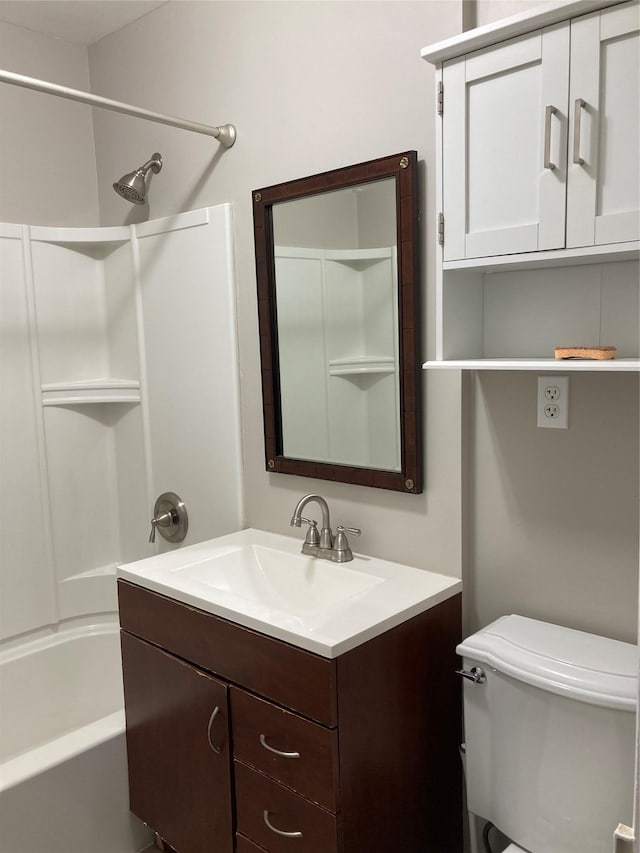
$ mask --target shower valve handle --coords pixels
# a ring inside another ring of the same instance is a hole
[[[154,505],[149,542],[154,544],[157,530],[166,541],[173,543],[181,542],[185,539],[188,528],[188,514],[185,504],[179,496],[172,492],[165,492],[158,497]]]
[[[157,526],[168,527],[174,522],[174,517],[171,511],[166,511],[156,516],[151,519],[151,529],[149,539],[149,543],[155,543],[156,529]]]

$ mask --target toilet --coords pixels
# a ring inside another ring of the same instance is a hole
[[[511,842],[508,853],[610,853],[614,830],[619,823],[632,824],[634,780],[635,722],[638,665],[637,646],[516,615],[504,616],[466,639],[456,648],[463,661],[466,791],[471,825],[490,820]],[[484,851],[478,838],[472,838],[472,850]]]

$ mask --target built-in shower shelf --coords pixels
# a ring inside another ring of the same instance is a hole
[[[74,228],[39,226],[31,226],[30,231],[31,239],[35,241],[54,243],[69,246],[109,246],[117,246],[130,241],[131,235],[129,227],[125,226]]]
[[[364,356],[355,358],[331,360],[329,363],[329,374],[333,376],[343,376],[369,374],[386,374],[393,373],[395,369],[395,360],[391,357],[382,357]]]
[[[42,406],[66,406],[108,403],[140,403],[140,385],[137,380],[115,379],[97,379],[66,383],[53,383],[42,386]]]
[[[324,255],[326,261],[332,261],[348,265],[356,269],[366,269],[367,266],[391,258],[393,254],[393,247],[381,247],[370,249],[329,249],[325,250]]]

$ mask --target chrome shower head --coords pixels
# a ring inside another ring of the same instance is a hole
[[[154,153],[151,159],[134,171],[122,176],[119,181],[113,183],[114,190],[122,197],[128,201],[137,204],[144,204],[148,187],[149,177],[149,172],[158,173],[162,167],[162,156],[158,153]]]

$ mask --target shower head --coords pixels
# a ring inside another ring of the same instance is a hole
[[[117,182],[113,183],[114,190],[122,197],[128,201],[137,204],[143,204],[146,199],[150,172],[157,173],[162,169],[162,156],[158,153],[154,153],[151,159],[134,171],[127,174],[120,178]]]

